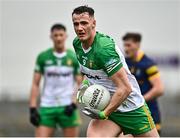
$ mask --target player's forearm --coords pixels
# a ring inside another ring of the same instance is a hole
[[[77,103],[77,97],[78,91],[83,84],[83,82],[85,79],[86,78],[82,75],[76,75],[75,78],[76,82],[76,86],[74,90],[73,96],[72,97],[72,101],[75,103]]]
[[[109,104],[104,111],[105,115],[108,116],[118,108],[129,95],[132,91],[131,87],[125,87],[127,88],[122,89],[124,88],[118,88],[112,97],[110,102]]]
[[[132,91],[132,89],[127,76],[126,71],[123,67],[121,69],[112,76],[111,77],[112,81],[116,84],[117,88],[114,94],[111,99],[110,103],[109,104],[104,111],[105,115],[109,116],[110,114],[118,108],[129,95]]]
[[[162,95],[164,90],[163,84],[160,78],[161,77],[157,77],[152,79],[151,78],[150,82],[152,86],[152,88],[147,92],[146,93],[144,96],[145,100],[148,101],[149,101],[158,97]]]
[[[39,87],[37,86],[32,86],[30,98],[30,107],[37,107],[37,103],[39,95]]]
[[[76,79],[77,87],[81,87],[80,86],[84,78],[83,76],[79,74],[80,75],[76,75]]]
[[[77,89],[76,88],[72,95],[72,103],[77,103],[77,98],[76,97],[77,93]]]
[[[162,95],[163,93],[163,87],[162,89],[159,85],[159,87],[154,87],[144,95],[145,102],[146,100],[147,102],[156,98]]]

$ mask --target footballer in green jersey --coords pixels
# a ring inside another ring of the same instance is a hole
[[[84,114],[91,117],[92,119],[88,127],[87,132],[87,137],[105,137],[103,136],[110,137],[118,136],[122,132],[125,134],[131,134],[134,136],[146,136],[157,137],[159,136],[156,129],[152,118],[149,110],[142,95],[138,84],[134,76],[130,72],[125,61],[124,57],[122,53],[116,45],[112,38],[96,31],[96,21],[94,15],[94,11],[91,7],[85,6],[81,6],[76,8],[75,8],[72,14],[72,19],[75,31],[77,35],[73,42],[73,44],[76,54],[78,60],[80,64],[80,69],[82,73],[86,76],[87,80],[90,85],[94,84],[98,84],[102,85],[108,89],[111,94],[111,100],[108,106],[102,111],[97,110],[86,107],[82,110]]]
[[[78,137],[78,127],[80,124],[80,119],[75,102],[73,100],[73,96],[75,85],[75,80],[79,85],[82,79],[79,68],[79,64],[76,57],[74,53],[70,50],[65,49],[65,41],[67,36],[66,33],[66,29],[64,25],[60,24],[54,24],[51,29],[51,38],[55,46],[46,50],[40,53],[37,58],[36,63],[33,81],[31,92],[30,103],[30,121],[36,128],[36,137],[48,137],[52,136],[54,132],[56,127],[59,126],[63,129],[64,136],[74,137]],[[44,83],[42,92],[40,98],[40,107],[38,111],[37,107],[37,103],[39,94],[39,86],[42,76],[44,77]]]

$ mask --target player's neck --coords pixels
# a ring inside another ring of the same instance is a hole
[[[87,41],[82,42],[82,45],[85,50],[89,49],[88,48],[92,46],[96,33],[96,31],[94,31],[91,36]]]
[[[63,48],[58,48],[54,46],[54,51],[58,53],[63,53],[65,50],[65,46],[61,47]]]
[[[136,52],[132,57],[132,60],[136,61],[138,57],[139,53],[139,50],[137,51]]]

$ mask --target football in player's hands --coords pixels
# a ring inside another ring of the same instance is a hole
[[[92,109],[96,109],[101,111],[105,109],[109,103],[110,101],[110,97],[111,99],[109,91],[103,86],[101,85],[95,84],[90,86],[89,86],[84,93],[82,97],[82,99],[85,105],[86,106]]]

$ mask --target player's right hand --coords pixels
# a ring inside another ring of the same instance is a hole
[[[36,127],[38,127],[39,126],[40,118],[39,114],[36,108],[32,107],[30,109],[30,120],[31,124],[35,126]]]
[[[101,111],[96,109],[92,109],[88,107],[84,107],[84,109],[82,111],[85,115],[91,117],[93,119],[107,120],[108,118],[109,117],[105,115],[104,111]]]
[[[87,80],[83,80],[81,85],[79,89],[78,90],[76,98],[79,103],[83,103],[83,99],[82,98],[85,91],[90,85],[90,82]]]

